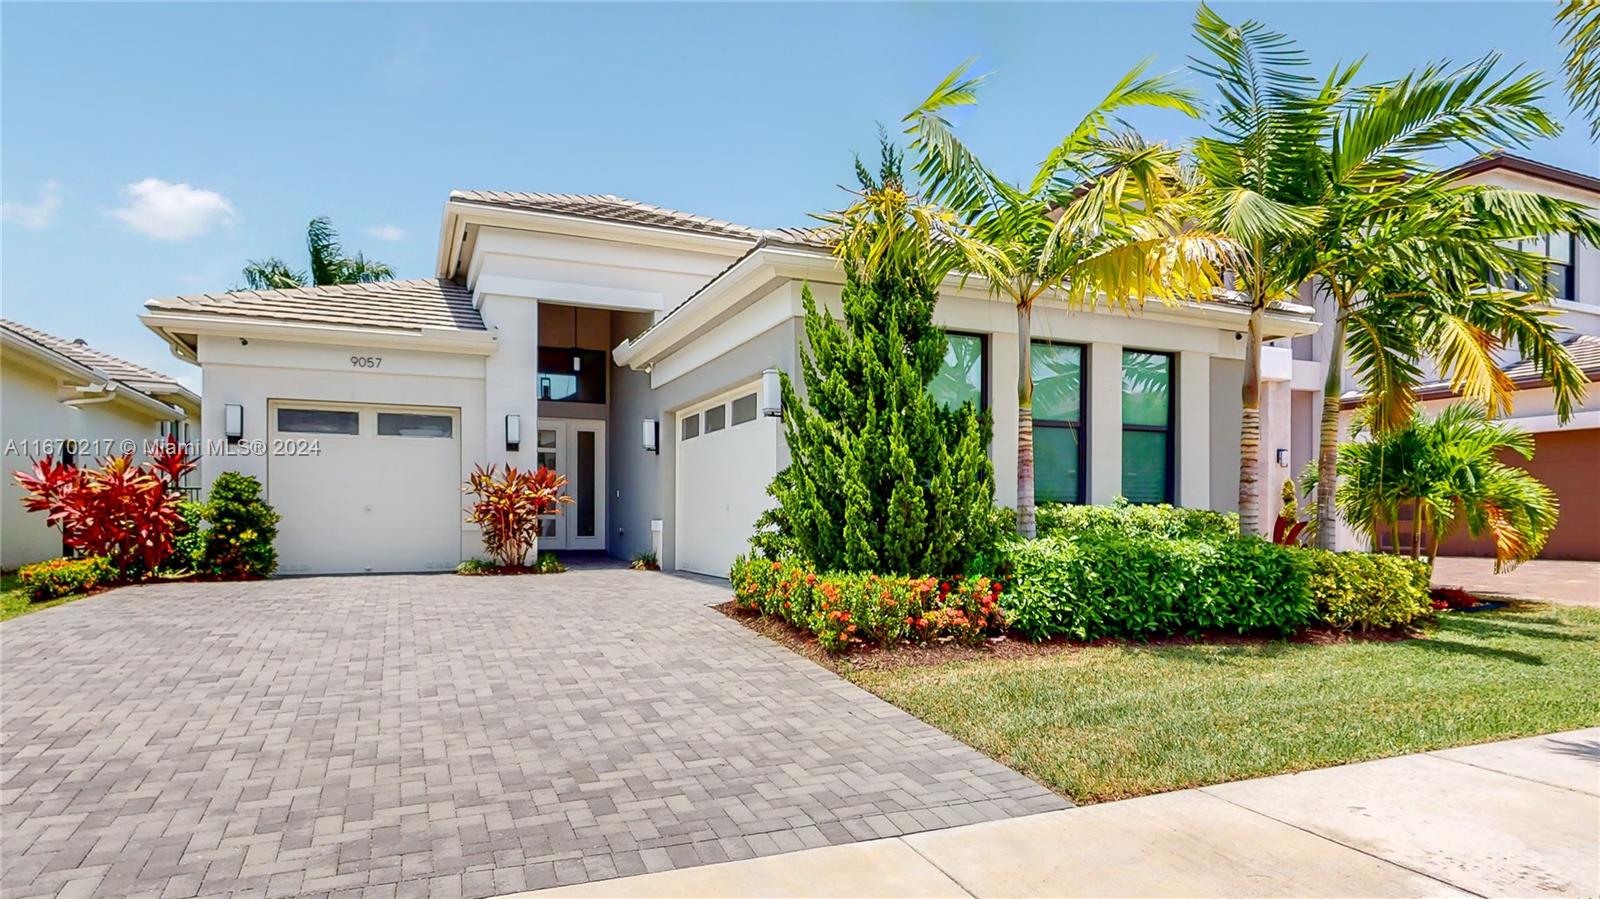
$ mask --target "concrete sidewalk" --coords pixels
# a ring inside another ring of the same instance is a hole
[[[1160,896],[1403,896],[1600,896],[1600,727],[1568,733],[1436,752],[1217,786],[849,845],[558,888],[521,896],[617,897],[816,896],[893,897]]]

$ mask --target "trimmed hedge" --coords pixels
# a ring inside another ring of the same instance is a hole
[[[1398,556],[1355,552],[1336,553],[1318,550],[1302,550],[1308,571],[1308,587],[1320,618],[1328,624],[1341,630],[1397,627],[1408,624],[1433,613],[1430,594],[1431,567],[1428,563]]]
[[[1216,543],[1239,537],[1237,514],[1162,505],[1134,505],[1120,499],[1111,505],[1085,505],[1043,504],[1035,511],[1038,537],[1099,540],[1120,536],[1208,540]]]
[[[984,577],[949,580],[863,574],[818,573],[798,562],[741,556],[734,561],[730,574],[737,605],[782,619],[815,635],[825,649],[836,652],[858,644],[882,645],[902,642],[951,641],[972,644],[1000,631],[1006,622],[1000,608],[1001,584]]]
[[[1058,536],[1008,545],[1012,581],[1003,603],[1008,626],[1033,641],[1060,636],[1083,641],[1106,638],[1149,638],[1217,630],[1243,632],[1272,631],[1291,633],[1315,621],[1316,609],[1309,586],[1310,570],[1297,550],[1254,538],[1206,539],[1114,534],[1103,538],[1070,540]]]
[[[101,555],[74,559],[58,558],[23,566],[18,571],[19,582],[27,588],[33,601],[47,600],[84,592],[114,581],[118,573],[109,559]]]

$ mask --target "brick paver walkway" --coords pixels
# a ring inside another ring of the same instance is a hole
[[[1065,800],[707,608],[727,594],[724,586],[652,573],[583,569],[543,578],[365,577],[129,588],[0,624],[0,814],[0,891],[9,899],[37,896],[345,895],[475,897],[862,840],[1063,807]]]
[[[1510,571],[1497,575],[1493,572],[1493,559],[1464,557],[1440,557],[1435,562],[1432,580],[1433,585],[1458,587],[1477,593],[1562,604],[1600,608],[1600,562],[1538,559],[1518,566]]]

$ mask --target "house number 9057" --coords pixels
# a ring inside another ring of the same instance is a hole
[[[357,368],[376,369],[381,367],[382,357],[376,356],[371,356],[351,355],[350,362],[352,366]]]

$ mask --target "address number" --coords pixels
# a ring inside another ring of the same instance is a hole
[[[382,357],[376,356],[371,356],[351,355],[350,362],[353,367],[369,369],[376,369],[381,367]]]

